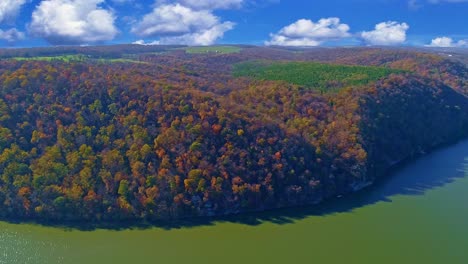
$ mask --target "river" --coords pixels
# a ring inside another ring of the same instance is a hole
[[[283,210],[275,212],[252,214],[213,221],[206,220],[191,224],[174,225],[163,228],[130,228],[122,230],[107,230],[101,229],[86,231],[69,228],[48,227],[31,224],[19,224],[0,222],[0,264],[73,264],[170,263],[196,264],[201,263],[344,263],[468,263],[468,150],[468,140],[421,158],[402,168],[375,186],[356,194],[326,203],[318,207]]]

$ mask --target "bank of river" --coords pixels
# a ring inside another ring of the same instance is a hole
[[[422,158],[403,168],[378,185],[350,197],[327,203],[317,208],[306,208],[248,215],[210,222],[200,223],[192,227],[139,229],[83,231],[26,224],[15,224],[0,222],[0,264],[52,264],[56,263],[73,264],[170,263],[333,263],[468,263],[468,174],[467,170],[468,140],[454,146],[441,150]]]

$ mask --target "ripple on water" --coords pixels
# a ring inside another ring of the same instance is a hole
[[[0,264],[39,264],[64,263],[63,252],[67,247],[65,243],[59,244],[53,242],[40,239],[36,239],[29,234],[6,229],[0,231]]]

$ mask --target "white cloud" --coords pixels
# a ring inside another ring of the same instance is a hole
[[[22,5],[26,4],[26,0],[0,0],[0,23],[7,21],[16,17]]]
[[[404,43],[406,40],[406,32],[409,28],[409,25],[405,23],[400,23],[393,21],[389,21],[387,22],[383,22],[376,25],[374,30],[370,31],[362,32],[361,35],[362,39],[368,44],[373,45],[398,45]]]
[[[133,0],[110,0],[113,2],[117,4],[122,4],[126,3],[133,2]]]
[[[144,40],[139,40],[132,42],[132,44],[139,45],[146,45]]]
[[[156,43],[163,44],[175,44],[198,45],[210,45],[216,42],[216,40],[222,37],[226,31],[232,30],[235,24],[231,22],[221,22],[219,17],[215,16],[210,10],[195,10],[189,7],[178,4],[163,4],[155,7],[152,12],[144,16],[142,20],[137,23],[132,29],[132,33],[144,38],[160,38]]]
[[[190,32],[209,28],[219,23],[219,19],[210,12],[205,10],[200,11],[196,11],[177,3],[176,5],[165,5],[155,8],[152,13],[145,15],[142,20],[137,26],[132,29],[133,32],[140,36],[149,37],[153,37],[161,35],[173,35],[190,33]]]
[[[447,3],[459,3],[468,2],[468,0],[428,0],[429,3],[433,3],[434,4],[446,2]]]
[[[25,38],[25,34],[24,33],[19,31],[15,28],[14,28],[4,31],[0,29],[0,40],[3,40],[9,43],[13,43],[19,40],[21,40]]]
[[[118,31],[114,24],[115,17],[111,11],[100,7],[106,0],[44,0],[37,6],[32,15],[32,20],[28,30],[34,35],[42,37],[53,44],[83,44],[111,40],[117,35]]]
[[[271,40],[264,43],[267,45],[294,46],[317,46],[329,40],[336,40],[348,37],[350,36],[349,32],[350,28],[347,24],[341,24],[339,18],[332,17],[330,18],[322,18],[316,23],[310,20],[305,19],[301,19],[283,28],[277,34],[270,34]]]
[[[468,47],[468,39],[464,40],[459,40],[455,45],[458,47]]]
[[[159,44],[166,45],[184,44],[187,45],[211,45],[215,43],[219,39],[223,37],[225,32],[230,30],[234,28],[235,24],[231,22],[224,22],[224,23],[216,25],[208,29],[192,33],[186,34],[180,36],[168,37],[163,37],[159,40]]]
[[[222,9],[226,9],[239,8],[247,1],[241,0],[175,0],[177,1],[171,0],[163,0],[159,1],[160,6],[161,5],[166,4],[180,4],[184,6],[189,7],[193,9],[211,10]]]
[[[432,40],[430,45],[428,46],[435,47],[452,47],[453,45],[453,39],[446,37],[439,37]]]
[[[434,4],[453,3],[467,3],[468,1],[468,0],[408,0],[408,6],[413,9],[417,9],[421,8],[424,4]]]
[[[438,37],[434,39],[432,39],[431,44],[425,46],[432,47],[468,47],[468,40],[460,40],[456,42],[451,38],[449,37]]]

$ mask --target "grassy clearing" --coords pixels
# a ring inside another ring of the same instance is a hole
[[[237,53],[241,51],[242,49],[238,47],[232,46],[209,46],[207,47],[192,47],[184,48],[187,53],[192,54],[198,54],[213,53],[222,54]]]
[[[255,61],[251,62],[245,62],[234,65],[233,75],[237,77],[249,77],[260,80],[286,81],[286,82],[306,87],[310,89],[325,91],[334,91],[349,86],[360,86],[370,83],[387,76],[392,73],[398,73],[402,71],[380,67],[354,66],[327,64],[312,62],[282,62],[260,61]]]
[[[107,59],[99,58],[95,58],[85,55],[79,54],[77,55],[69,55],[51,56],[47,56],[25,57],[15,57],[10,59],[21,61],[45,61],[50,62],[54,61],[69,62],[84,62],[84,61],[104,63],[146,63],[141,61],[127,58],[113,58]]]
[[[84,55],[78,54],[80,55],[71,55],[51,56],[45,56],[25,57],[14,57],[10,59],[21,61],[62,61],[66,62],[77,61],[82,61],[89,60],[89,57]]]

